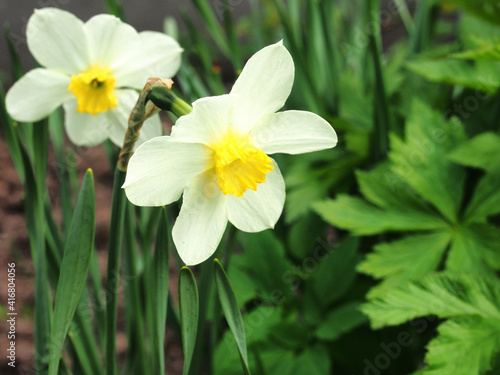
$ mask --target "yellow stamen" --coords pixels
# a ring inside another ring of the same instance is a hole
[[[249,145],[246,137],[242,137],[230,132],[219,142],[211,147],[215,150],[215,168],[218,179],[218,186],[224,195],[231,194],[240,198],[248,189],[257,190],[257,184],[265,182],[267,173],[273,170],[272,161],[261,149]]]
[[[118,100],[114,94],[115,84],[115,80],[110,69],[96,65],[91,65],[90,67],[76,75],[72,76],[68,89],[76,97],[78,105],[77,112],[90,113],[97,116],[97,113],[106,111],[117,107]]]

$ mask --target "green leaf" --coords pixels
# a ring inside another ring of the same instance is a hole
[[[258,233],[250,233],[238,232],[237,238],[243,250],[242,255],[235,255],[233,260],[238,259],[237,264],[253,281],[255,286],[255,290],[261,298],[268,300],[273,300],[275,295],[275,291],[279,291],[285,298],[291,296],[291,289],[285,276],[291,273],[292,265],[286,258],[284,248],[282,244],[277,238],[273,231],[268,230]]]
[[[435,215],[420,211],[414,210],[406,206],[396,206],[393,210],[387,211],[376,207],[365,202],[364,200],[345,195],[340,195],[334,200],[327,200],[313,204],[313,209],[326,221],[341,228],[350,230],[354,235],[368,235],[391,231],[424,230],[440,228],[446,228],[446,223]]]
[[[400,285],[405,281],[418,278],[435,270],[440,264],[451,239],[450,233],[444,232],[435,232],[437,233],[419,235],[406,237],[401,240],[388,243],[381,243],[375,246],[375,252],[368,254],[366,259],[358,267],[358,271],[374,276],[376,278],[384,278],[383,282],[370,290],[369,295],[371,297],[383,295],[388,289]]]
[[[489,44],[483,45],[478,48],[470,50],[460,52],[456,53],[450,55],[451,58],[463,59],[478,60],[483,60],[500,61],[500,43],[493,44]]]
[[[412,71],[431,81],[445,83],[452,85],[457,85],[469,88],[483,91],[490,94],[494,94],[498,89],[500,85],[500,74],[497,62],[485,61],[478,61],[475,65],[471,65],[466,61],[460,60],[446,59],[444,60],[417,60],[407,63],[407,67]]]
[[[442,273],[438,274],[431,274],[420,280],[413,281],[388,291],[384,295],[374,299],[363,305],[361,309],[370,319],[373,329],[388,325],[397,325],[420,316],[436,315],[442,318],[460,317],[470,315],[477,315],[487,319],[500,320],[500,286],[489,279],[479,277],[475,275]]]
[[[328,351],[326,347],[321,345],[317,345],[307,349],[296,358],[293,362],[293,370],[290,374],[301,375],[323,375],[331,373],[331,368],[330,357]]]
[[[178,285],[179,310],[184,360],[183,374],[188,375],[196,341],[197,331],[198,325],[199,305],[198,291],[195,278],[191,270],[187,267],[183,267],[180,271]]]
[[[500,136],[491,132],[485,132],[467,141],[460,145],[448,154],[449,159],[457,163],[467,166],[485,169],[490,171],[497,170],[500,165],[500,154],[498,151],[500,148]]]
[[[496,172],[488,173],[481,179],[477,185],[472,198],[466,209],[464,216],[467,223],[476,222],[484,222],[488,216],[494,215],[500,213],[500,173]]]
[[[486,224],[474,224],[467,227],[464,227],[459,231],[455,233],[446,263],[446,268],[453,271],[479,275],[493,275],[491,266],[497,269],[500,264],[500,255],[498,251],[498,242],[500,235],[498,229]]]
[[[214,261],[214,276],[218,295],[222,310],[227,321],[230,329],[235,339],[241,359],[243,370],[245,374],[250,374],[248,362],[248,357],[246,343],[245,331],[242,317],[233,291],[224,269],[216,258]]]
[[[450,222],[456,222],[461,205],[463,191],[464,173],[463,169],[447,159],[446,155],[465,139],[462,123],[455,119],[449,122],[445,121],[441,113],[434,111],[422,102],[414,100],[406,125],[405,142],[394,135],[390,138],[392,148],[389,157],[393,164],[392,170],[403,179],[422,197],[433,204]]]
[[[166,323],[168,304],[169,282],[169,239],[168,232],[167,215],[165,207],[162,206],[155,245],[155,251],[153,260],[154,300],[149,302],[154,306],[155,323],[153,324],[155,328],[155,342],[152,346],[156,348],[156,356],[158,364],[159,373],[165,373],[164,352],[165,329]]]
[[[484,319],[476,316],[468,316],[446,321],[438,327],[439,336],[432,340],[427,347],[426,361],[428,365],[424,371],[424,375],[447,375],[451,374],[460,375],[480,375],[491,369],[492,358],[500,352],[500,321]]]
[[[359,310],[360,302],[358,301],[352,301],[354,302],[349,302],[337,308],[331,310],[329,314],[325,318],[318,326],[316,330],[316,335],[319,339],[332,341],[335,340],[345,333],[348,332],[362,324],[366,323],[368,320],[366,316]]]
[[[86,281],[90,263],[91,253],[93,249],[95,228],[95,197],[92,171],[88,170],[84,178],[75,209],[73,219],[67,237],[55,299],[55,304],[49,353],[49,375],[57,375],[60,358],[62,354],[63,344],[82,293]]]
[[[338,246],[333,246],[320,237],[317,241],[312,257],[317,263],[317,269],[312,268],[313,272],[307,275],[306,284],[306,292],[313,294],[312,298],[316,301],[316,305],[320,305],[323,309],[327,309],[331,303],[344,296],[353,283],[356,277],[356,266],[360,259],[358,249],[360,241],[355,237],[343,238]],[[306,266],[305,261],[302,266]],[[325,294],[325,290],[330,291]]]

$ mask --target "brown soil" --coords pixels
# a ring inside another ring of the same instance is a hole
[[[0,137],[0,302],[2,306],[0,310],[0,347],[2,354],[0,358],[0,373],[4,375],[15,374],[32,374],[34,354],[33,318],[34,306],[34,269],[31,257],[30,248],[24,217],[23,198],[23,187],[11,160],[4,140]],[[80,183],[87,168],[91,168],[94,172],[96,197],[96,244],[102,275],[105,275],[107,255],[107,246],[113,177],[102,147],[75,150],[75,160]],[[16,318],[16,368],[8,367],[8,360],[5,354],[10,345],[7,336],[8,326],[6,322],[7,304],[7,264],[15,262],[16,276],[16,300],[15,309],[18,314]],[[167,374],[182,374],[182,352],[171,331],[167,330],[165,355]],[[50,154],[47,181],[47,187],[53,203],[55,216],[59,221],[57,166],[52,154]],[[126,339],[121,322],[117,339],[118,354],[121,360],[126,356]],[[176,270],[171,269],[171,288],[176,289]],[[119,316],[125,315],[120,311]]]

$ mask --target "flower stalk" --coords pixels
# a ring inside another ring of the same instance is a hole
[[[178,98],[171,90],[173,82],[171,79],[166,80],[158,77],[150,77],[140,94],[128,120],[128,127],[118,161],[118,169],[121,171],[126,171],[128,166],[128,162],[133,153],[137,141],[143,124],[147,119],[156,114],[163,109],[171,112],[178,117],[185,115],[191,112],[192,108],[189,104]]]

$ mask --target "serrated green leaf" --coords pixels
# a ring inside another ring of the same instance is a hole
[[[500,255],[498,252],[498,241],[500,237],[498,229],[486,224],[474,224],[470,226],[461,228],[458,232],[454,233],[453,240],[446,263],[446,268],[452,271],[480,275],[493,275],[491,265],[498,267],[500,263]]]
[[[49,358],[49,374],[53,375],[57,374],[64,341],[68,332],[72,319],[78,305],[87,277],[91,254],[94,244],[95,222],[95,200],[93,178],[92,173],[89,169],[85,175],[75,209],[71,225],[67,237],[56,294],[54,314],[51,335]]]
[[[500,322],[497,320],[490,320],[475,316],[469,316],[446,321],[439,326],[438,331],[439,335],[429,343],[427,349],[426,360],[428,364],[423,373],[425,375],[446,375],[450,374],[459,375],[480,375],[491,369],[491,363],[494,356],[500,352]]]
[[[400,240],[389,243],[381,243],[375,246],[375,252],[368,254],[367,258],[358,267],[358,271],[368,274],[376,278],[384,278],[383,282],[370,290],[369,295],[371,297],[381,296],[389,289],[399,285],[405,281],[415,279],[431,272],[435,271],[441,262],[450,241],[451,237],[448,232],[442,231],[434,233],[407,237]]]
[[[412,71],[422,76],[430,81],[445,83],[452,85],[457,85],[469,88],[483,91],[490,94],[494,94],[498,89],[500,85],[500,73],[497,62],[485,61],[478,61],[475,65],[471,65],[466,61],[460,60],[447,59],[443,60],[418,60],[407,63],[407,67]]]
[[[216,258],[214,261],[214,275],[217,292],[221,306],[223,312],[237,345],[241,360],[244,374],[250,374],[246,343],[245,330],[242,317],[238,305],[237,301],[226,274],[222,266]]]
[[[500,153],[497,151],[500,150],[500,136],[491,132],[485,132],[463,143],[448,154],[449,159],[457,163],[467,166],[485,169],[491,171],[497,170],[500,165]]]
[[[354,235],[368,235],[392,231],[443,229],[447,227],[447,224],[437,216],[429,213],[414,210],[410,207],[402,206],[398,206],[389,211],[383,210],[365,202],[364,200],[345,195],[340,195],[334,200],[330,200],[314,203],[312,207],[326,221],[341,228],[350,230]]]
[[[488,216],[494,215],[500,213],[500,173],[496,172],[488,173],[479,181],[476,187],[472,198],[466,209],[464,216],[466,223],[479,222],[484,222]]]
[[[187,267],[182,267],[179,274],[178,288],[179,304],[179,311],[184,359],[183,374],[188,375],[196,341],[198,325],[199,305],[198,290],[195,278],[191,270]]]
[[[393,164],[392,170],[401,177],[420,195],[435,206],[450,222],[456,222],[461,205],[463,190],[463,183],[465,176],[463,169],[445,158],[448,153],[464,140],[465,136],[461,123],[456,118],[449,122],[445,121],[441,113],[433,111],[430,107],[419,101],[414,101],[406,125],[405,142],[394,135],[390,138],[392,148],[389,157]]]
[[[319,339],[332,341],[335,340],[343,334],[367,322],[368,318],[359,310],[360,302],[358,301],[353,301],[340,306],[332,310],[318,326],[316,330],[316,335]]]
[[[429,275],[420,280],[412,281],[403,285],[398,288],[392,289],[382,296],[376,298],[361,306],[361,310],[369,317],[373,328],[379,328],[383,326],[400,324],[420,316],[437,315],[442,318],[460,317],[470,315],[477,315],[487,319],[500,320],[500,286],[489,279],[473,275],[442,273]]]

